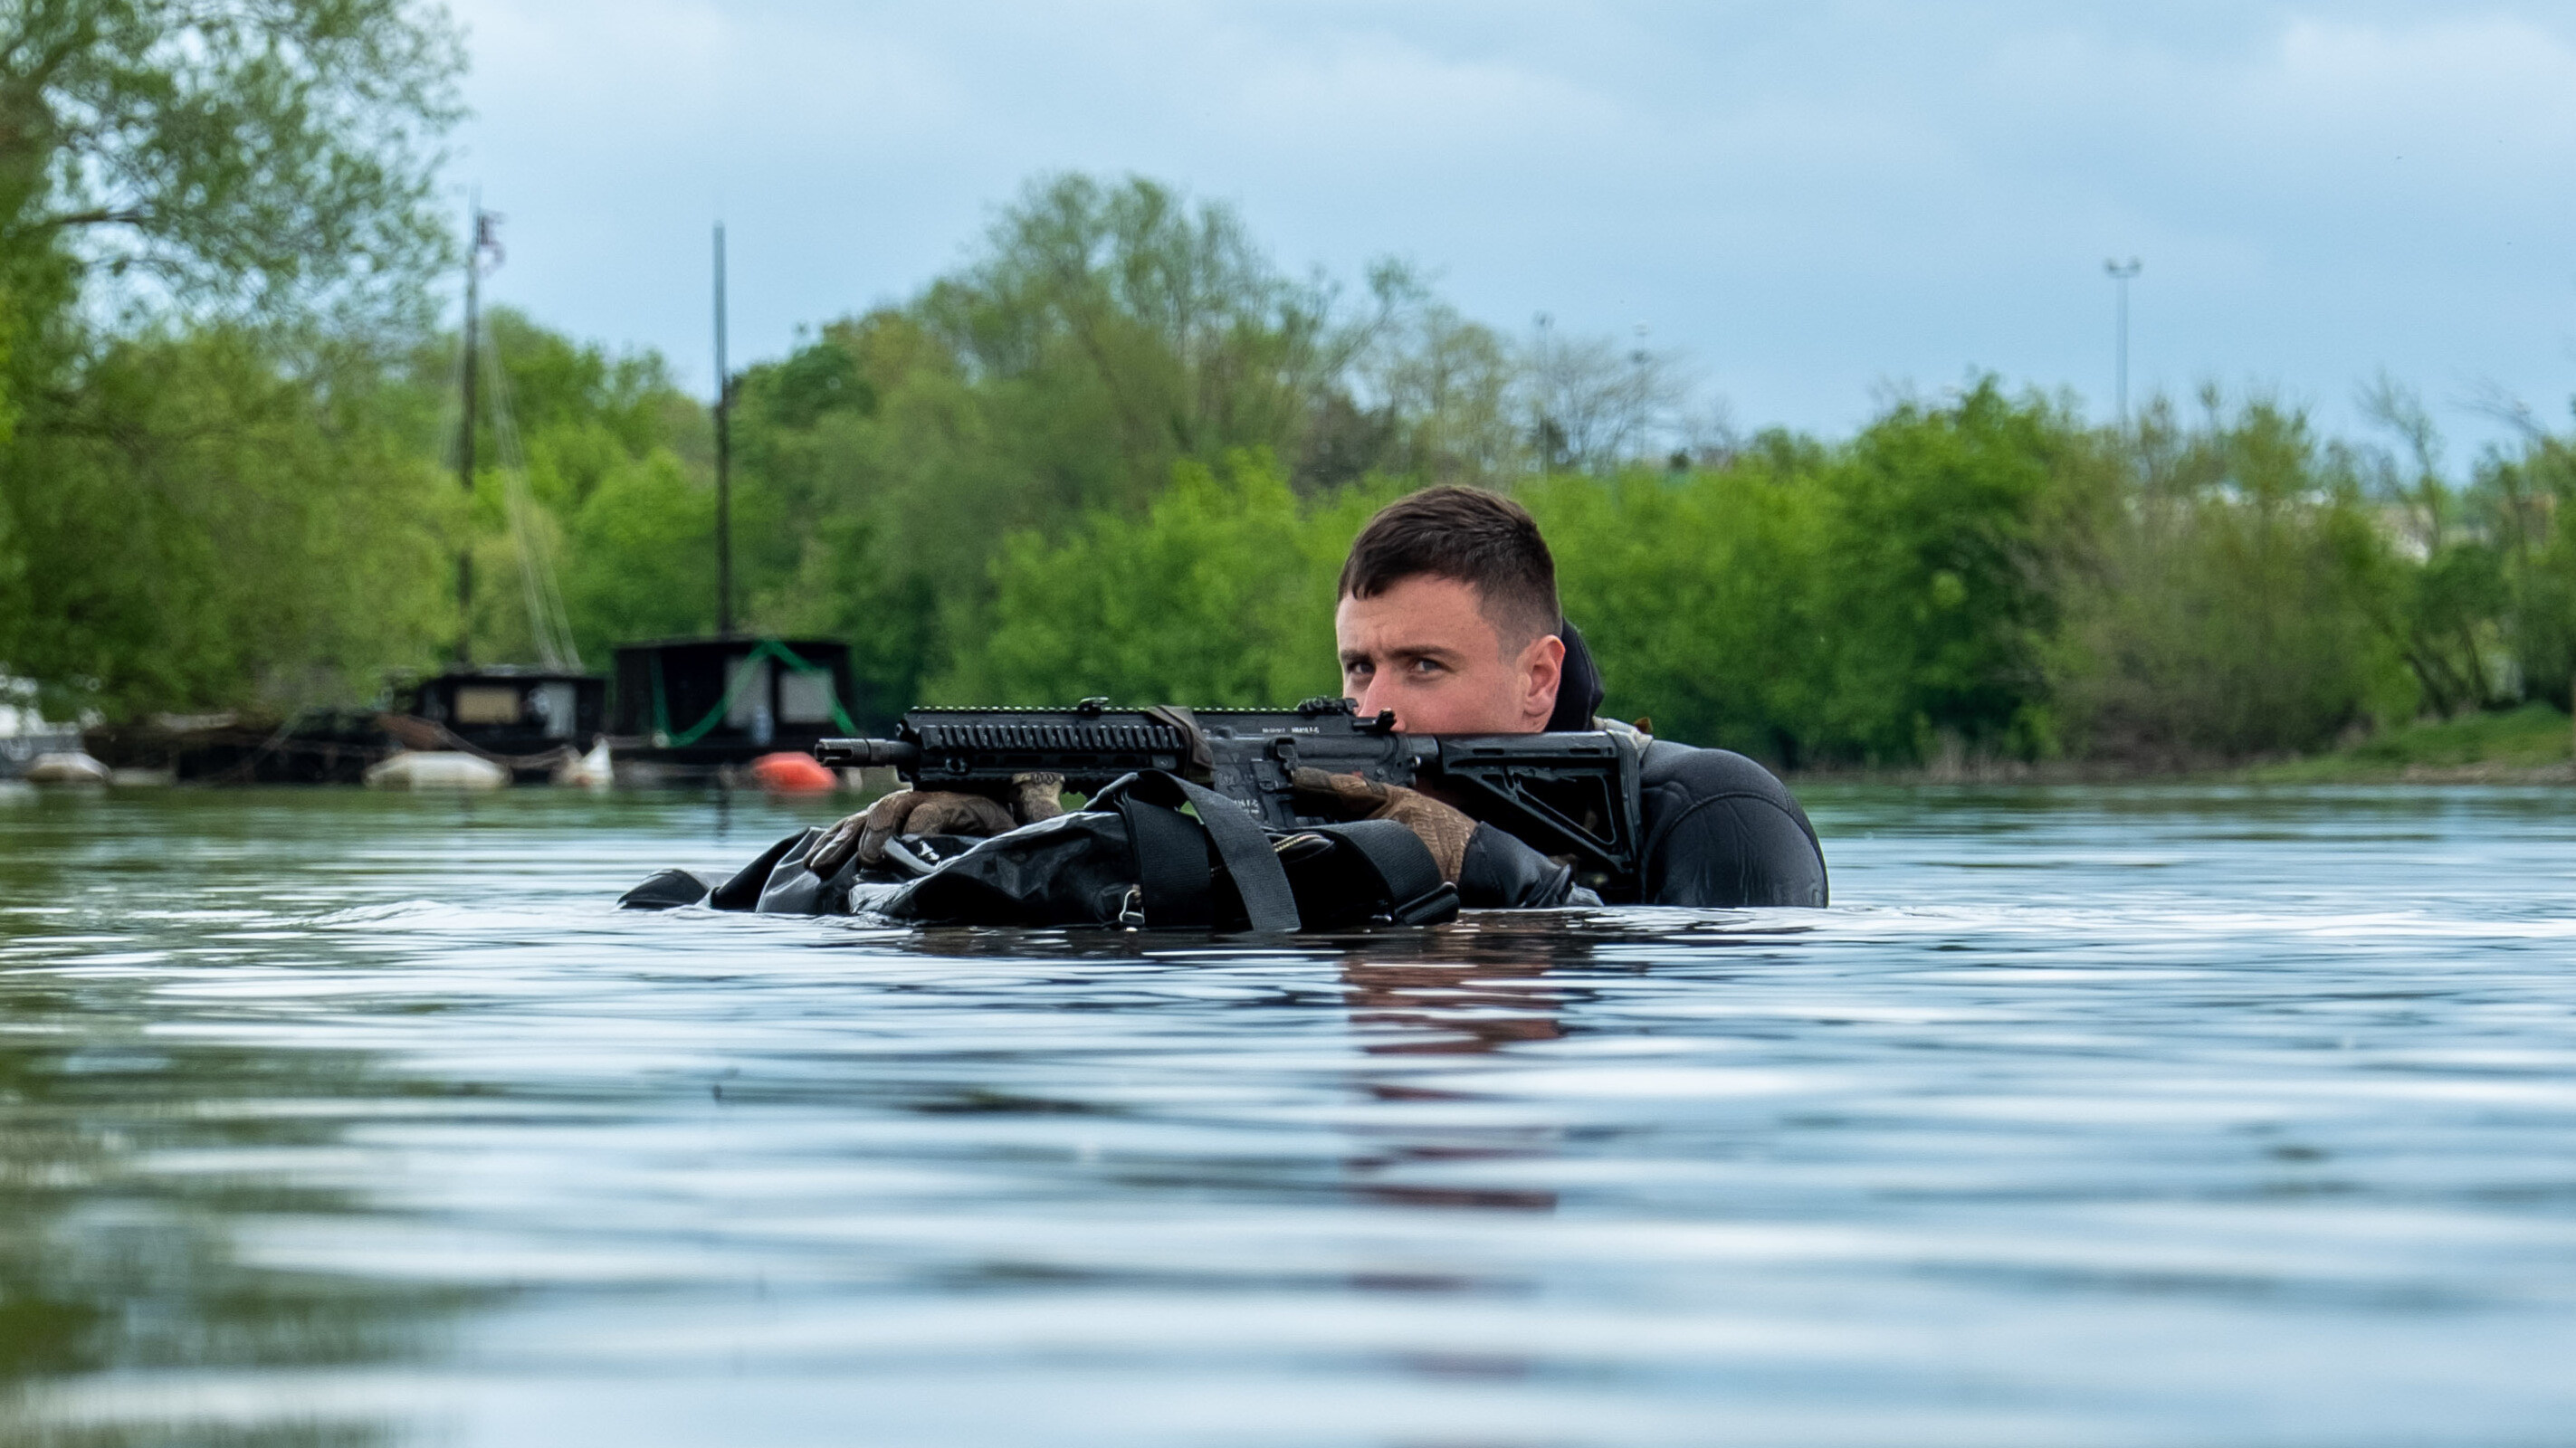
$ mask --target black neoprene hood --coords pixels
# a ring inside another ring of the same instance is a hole
[[[1578,630],[1568,621],[1560,620],[1558,635],[1566,649],[1555,706],[1544,732],[1577,732],[1590,730],[1605,693],[1598,668]]]

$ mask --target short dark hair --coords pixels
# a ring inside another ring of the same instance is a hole
[[[1370,598],[1411,577],[1430,575],[1465,583],[1477,589],[1482,614],[1494,625],[1508,655],[1538,637],[1558,632],[1561,616],[1552,556],[1533,517],[1519,504],[1494,492],[1445,484],[1416,492],[1389,504],[1374,515],[1355,540],[1339,580],[1337,597]]]

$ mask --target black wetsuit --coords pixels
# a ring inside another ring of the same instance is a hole
[[[1638,903],[1695,907],[1823,906],[1828,903],[1827,871],[1814,829],[1788,789],[1759,763],[1733,752],[1654,740],[1646,743],[1641,780],[1645,850]],[[1561,633],[1568,650],[1552,730],[1592,729],[1603,691],[1599,673],[1579,633],[1569,623]]]
[[[1696,748],[1658,740],[1647,745],[1642,776],[1645,853],[1640,882],[1640,903],[1682,906],[1825,906],[1828,902],[1828,874],[1814,830],[1790,791],[1761,765],[1731,751]]]

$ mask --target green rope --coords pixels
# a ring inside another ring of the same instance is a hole
[[[775,659],[797,673],[830,675],[829,667],[806,661],[774,638],[757,639],[753,650],[739,661],[723,697],[704,718],[686,732],[675,736],[670,733],[659,651],[652,655],[656,739],[665,747],[682,747],[693,744],[717,727],[731,710],[742,689],[755,672],[751,665],[764,657]],[[833,721],[845,735],[858,732],[834,689],[826,689]]]

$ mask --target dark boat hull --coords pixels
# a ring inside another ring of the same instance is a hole
[[[94,726],[83,734],[87,752],[113,768],[166,772],[178,782],[202,784],[360,784],[368,767],[390,756],[397,746],[372,711],[308,711],[285,721],[233,715],[198,723],[150,723]]]

